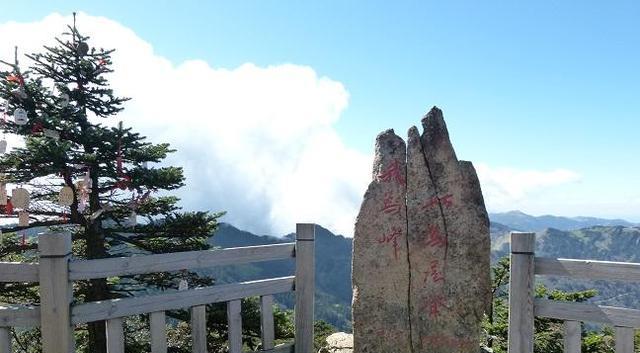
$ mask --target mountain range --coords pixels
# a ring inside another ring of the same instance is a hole
[[[620,219],[607,219],[591,217],[563,217],[550,215],[534,216],[529,215],[520,211],[511,211],[502,213],[490,213],[489,217],[492,223],[496,223],[507,226],[516,231],[532,231],[536,232],[551,228],[562,230],[571,230],[596,226],[625,226],[630,227],[639,225]]]
[[[554,257],[633,262],[640,262],[640,226],[624,220],[615,220],[586,217],[531,216],[518,211],[491,214],[492,262],[509,254],[509,232],[514,231],[537,231],[536,255]],[[352,239],[334,234],[319,225],[316,230],[316,318],[330,323],[340,330],[351,331],[351,261]],[[545,278],[544,283],[555,288],[566,290],[581,290],[593,288],[600,294],[592,300],[600,304],[617,305],[640,309],[640,285],[597,281],[580,281],[557,278]],[[294,271],[293,260],[281,260],[244,265],[207,269],[204,274],[210,275],[219,283],[292,275]],[[293,241],[293,234],[278,237],[257,235],[238,229],[232,225],[223,223],[209,241],[213,246],[222,248],[280,243]],[[293,295],[278,295],[275,300],[284,307],[291,308],[293,304]]]

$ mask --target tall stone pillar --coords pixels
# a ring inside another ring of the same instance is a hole
[[[477,176],[471,163],[458,160],[451,144],[442,112],[435,106],[422,121],[424,131],[421,137],[416,127],[410,128],[405,161],[404,142],[389,130],[377,137],[373,179],[365,196],[356,224],[354,236],[353,271],[354,298],[353,309],[354,331],[354,352],[424,352],[433,353],[478,352],[480,322],[490,300],[490,247],[489,222]],[[407,168],[393,174],[407,176],[394,184],[387,170],[395,165]],[[378,245],[391,244],[393,249],[392,256]],[[392,212],[384,212],[397,203],[403,203],[404,209],[394,207]],[[400,235],[387,237],[391,229]],[[402,202],[397,202],[397,195],[404,195]],[[395,244],[394,239],[404,240]]]

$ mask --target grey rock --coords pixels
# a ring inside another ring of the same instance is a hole
[[[338,332],[330,335],[326,338],[326,343],[317,353],[353,353],[353,346],[354,340],[352,334],[342,332]]]
[[[471,163],[458,160],[450,140],[442,112],[435,106],[422,121],[424,130],[421,137],[415,127],[410,128],[405,164],[405,143],[390,130],[384,132],[377,137],[373,179],[365,195],[357,221],[354,235],[353,272],[354,300],[353,305],[354,349],[355,353],[370,352],[434,352],[479,352],[480,321],[490,302],[490,245],[489,222],[476,172]],[[389,215],[385,211],[400,195],[404,195],[404,209]],[[395,182],[388,171],[396,164],[405,174],[404,183]],[[398,229],[403,241],[391,244],[384,235],[394,229]]]
[[[366,192],[356,221],[353,244],[352,282],[353,286],[353,314],[354,352],[359,353],[400,352],[411,352],[408,304],[409,272],[407,257],[407,226],[405,200],[406,194],[406,147],[404,141],[390,129],[378,135],[376,141],[372,180]]]
[[[458,160],[452,146],[441,110],[435,106],[422,121],[424,132],[418,140],[416,128],[409,130],[408,167],[408,196],[407,201],[409,236],[409,256],[412,273],[410,298],[413,348],[415,352],[477,352],[481,321],[490,301],[490,245],[489,222],[476,172],[471,163]]]

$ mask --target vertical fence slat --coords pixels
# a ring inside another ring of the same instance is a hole
[[[72,298],[72,284],[69,280],[68,264],[71,252],[71,236],[68,232],[40,234],[38,239],[39,259],[39,280],[41,323],[43,353],[74,353],[73,328],[71,324],[70,305]]]
[[[151,353],[167,353],[167,346],[166,323],[165,314],[164,310],[159,312],[152,312],[150,315],[150,322],[151,344]]]
[[[511,239],[510,274],[509,297],[508,353],[533,353],[534,311],[533,313],[534,284],[535,280],[534,273],[534,263],[535,233],[523,233],[511,232]]]
[[[195,306],[191,308],[191,325],[193,353],[207,353],[207,343],[206,336],[207,338],[206,325],[206,305],[201,305],[199,306]]]
[[[269,295],[260,297],[261,305],[261,329],[262,349],[266,350],[274,348],[274,329],[273,306],[273,296]]]
[[[11,353],[11,341],[10,328],[8,327],[0,327],[0,353]]]
[[[125,346],[123,326],[123,318],[115,318],[113,319],[107,320],[106,325],[107,353],[125,353]]]
[[[296,299],[294,311],[295,311],[295,353],[313,353],[314,329],[314,303],[315,263],[314,259],[315,245],[315,224],[296,224],[296,248],[295,293]]]
[[[227,303],[228,334],[229,346],[229,353],[242,353],[242,329],[241,306],[241,300],[234,300]]]
[[[563,339],[564,345],[564,353],[581,353],[581,322],[577,321],[564,321],[564,335]]]
[[[626,327],[615,327],[615,353],[634,353],[634,329]]]

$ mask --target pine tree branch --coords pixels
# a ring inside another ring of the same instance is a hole
[[[13,336],[14,339],[21,350],[23,352],[28,353],[28,352],[24,345],[20,340],[14,328],[11,328],[11,332]]]
[[[111,237],[117,240],[134,245],[148,252],[153,253],[158,253],[156,252],[155,252],[143,242],[138,241],[122,235],[117,232],[109,232],[105,231],[105,233],[108,233],[110,237]]]

